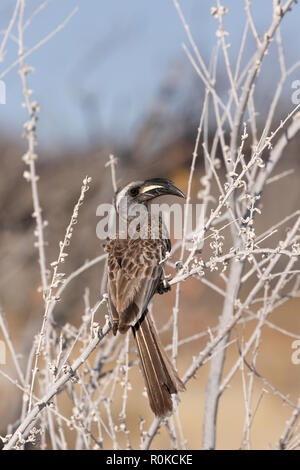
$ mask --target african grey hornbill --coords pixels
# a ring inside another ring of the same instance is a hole
[[[157,196],[168,195],[185,196],[168,178],[153,178],[143,181],[131,182],[115,195],[115,206],[118,224],[115,237],[109,238],[104,250],[108,253],[108,284],[109,304],[114,335],[118,331],[125,334],[131,326],[136,342],[141,366],[151,407],[155,415],[161,417],[167,416],[173,410],[171,395],[184,390],[184,386],[173,367],[160,341],[152,320],[148,311],[148,305],[155,292],[162,293],[170,289],[163,279],[164,260],[171,247],[170,240],[161,216],[151,217],[150,207],[154,208],[152,202]],[[140,216],[131,233],[128,226],[136,220],[137,211]]]

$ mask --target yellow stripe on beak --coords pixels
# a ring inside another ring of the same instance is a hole
[[[142,194],[152,190],[155,189],[159,188],[163,188],[165,186],[159,185],[150,185],[148,186],[147,186],[141,189],[140,193]]]

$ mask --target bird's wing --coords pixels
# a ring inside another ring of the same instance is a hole
[[[137,322],[147,307],[156,290],[162,274],[163,268],[160,262],[165,255],[165,243],[161,240],[145,240],[139,239],[135,240],[111,240],[105,249],[109,252],[108,263],[109,294],[112,307],[119,316],[119,331],[126,330]]]

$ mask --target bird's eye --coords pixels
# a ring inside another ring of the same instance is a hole
[[[135,188],[131,188],[129,192],[130,196],[135,197],[139,194],[139,188],[137,187],[133,187]]]

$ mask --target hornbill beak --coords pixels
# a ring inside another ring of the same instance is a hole
[[[139,195],[139,201],[142,202],[164,195],[174,195],[179,197],[186,198],[182,191],[177,188],[170,179],[166,178],[152,178],[144,181],[143,185],[141,187]]]

